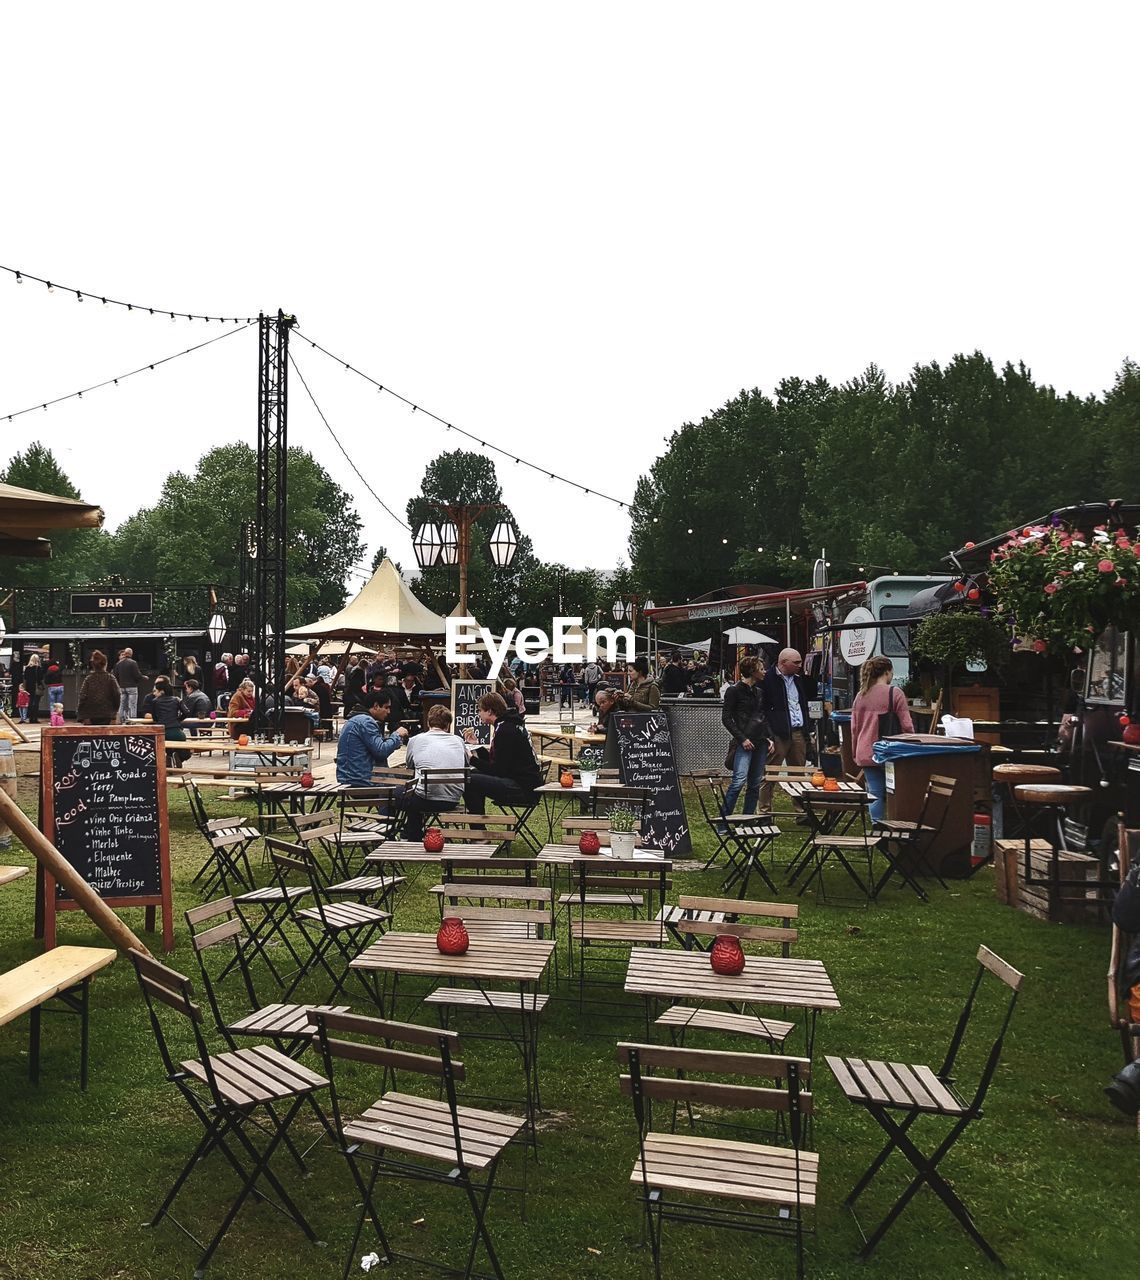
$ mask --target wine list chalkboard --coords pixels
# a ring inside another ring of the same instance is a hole
[[[482,696],[495,691],[495,682],[488,680],[474,680],[458,679],[451,682],[452,701],[451,706],[453,718],[452,732],[462,737],[465,729],[473,729],[478,742],[484,745],[489,745],[491,738],[491,726],[482,724],[478,715],[478,702]]]
[[[44,729],[41,742],[42,830],[49,840],[108,906],[163,906],[165,936],[171,901],[164,739],[161,725],[106,729],[79,727]],[[45,928],[49,947],[54,942],[54,911],[75,908],[75,904],[49,876],[45,898]]]
[[[610,719],[622,784],[650,788],[655,794],[648,813],[642,824],[643,845],[671,856],[691,852],[691,840],[675,762],[671,737],[665,712],[612,712]]]

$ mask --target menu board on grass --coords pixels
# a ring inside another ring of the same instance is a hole
[[[462,737],[465,729],[471,728],[475,733],[476,741],[484,745],[489,745],[491,738],[491,726],[481,723],[478,714],[478,703],[481,697],[495,691],[495,682],[490,680],[458,679],[451,682],[451,707],[453,718],[452,732]]]
[[[124,728],[65,727],[44,729],[41,740],[41,827],[46,836],[109,907],[147,906],[147,925],[152,928],[155,906],[163,907],[164,941],[167,951],[173,946],[164,739],[161,725]],[[77,906],[49,875],[45,886],[44,923],[47,946],[54,946],[55,912]]]
[[[614,712],[609,719],[616,746],[621,781],[624,785],[649,788],[655,793],[641,828],[644,847],[662,850],[668,857],[690,852],[692,847],[667,718],[663,711],[647,712]]]

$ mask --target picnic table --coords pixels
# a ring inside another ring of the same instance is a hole
[[[87,1088],[89,1028],[89,986],[91,977],[114,961],[117,953],[114,949],[82,946],[58,946],[0,975],[0,1027],[27,1012],[31,1018],[29,1048],[29,1079],[38,1084],[40,1059],[40,1028],[42,1007],[52,1000],[59,1000],[66,1010],[81,1018],[81,1089]]]
[[[554,939],[512,938],[472,935],[468,951],[461,955],[445,955],[438,950],[435,934],[389,932],[369,946],[350,965],[364,974],[381,976],[378,1000],[381,1016],[395,1019],[398,983],[402,975],[418,975],[470,987],[475,994],[473,1006],[494,1014],[508,1039],[520,1053],[524,1072],[526,1109],[530,1138],[534,1140],[538,1093],[537,1052],[539,986],[555,948]],[[489,989],[489,984],[506,985],[510,991]]]
[[[631,952],[624,991],[643,996],[647,1006],[647,1026],[654,1022],[657,1002],[683,1000],[730,1005],[736,1010],[743,1006],[764,1005],[807,1010],[804,1032],[807,1057],[811,1058],[818,1012],[839,1010],[841,1005],[822,961],[794,957],[749,955],[742,974],[731,976],[717,974],[711,966],[708,954],[698,950],[634,947]]]

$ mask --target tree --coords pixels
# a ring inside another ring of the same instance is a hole
[[[238,585],[238,546],[241,524],[256,515],[256,454],[247,444],[232,444],[211,450],[201,459],[192,477],[177,471],[166,477],[158,503],[128,519],[112,537],[106,568],[135,583]],[[287,618],[291,627],[338,610],[345,602],[348,570],[359,561],[365,549],[359,535],[360,522],[349,496],[306,451],[295,447],[287,451]]]
[[[0,570],[5,584],[17,587],[75,586],[85,584],[97,571],[109,539],[101,530],[62,530],[51,533],[52,555],[51,559],[28,559],[8,558]],[[0,480],[7,484],[57,496],[79,499],[83,496],[60,466],[51,449],[38,442],[32,442],[25,451],[12,457]]]

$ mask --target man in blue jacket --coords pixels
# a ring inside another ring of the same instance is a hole
[[[802,656],[796,649],[786,648],[780,652],[777,663],[766,672],[763,681],[763,701],[772,744],[768,754],[767,764],[774,767],[780,764],[803,765],[807,763],[808,705],[802,677]],[[760,811],[771,812],[774,782],[765,781],[761,789]]]
[[[408,730],[401,726],[389,738],[384,738],[380,727],[388,718],[391,707],[391,694],[374,690],[363,697],[364,712],[353,716],[344,724],[338,740],[337,761],[337,781],[341,784],[366,787],[371,785],[373,768],[384,764],[393,753],[407,740]]]

